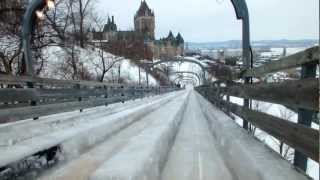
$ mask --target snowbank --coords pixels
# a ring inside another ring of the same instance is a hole
[[[103,56],[107,67],[108,67],[115,61],[121,60],[113,65],[113,67],[106,73],[105,77],[105,81],[114,82],[118,82],[118,71],[120,65],[120,76],[122,80],[123,78],[125,83],[133,84],[137,84],[139,81],[139,67],[137,66],[128,59],[121,58],[106,52],[103,52]],[[44,50],[44,54],[46,54],[48,59],[45,63],[44,68],[40,76],[42,77],[58,79],[72,79],[70,75],[66,75],[63,70],[63,68],[66,68],[66,63],[69,56],[67,51],[70,51],[70,49],[64,49],[60,47],[49,47]],[[96,78],[102,74],[102,57],[99,51],[99,49],[91,47],[84,49],[77,47],[75,50],[76,57],[79,59],[79,68],[85,67],[88,71],[92,77]],[[141,68],[141,82],[146,85],[146,73]],[[155,79],[149,74],[149,85],[156,85],[157,83]]]

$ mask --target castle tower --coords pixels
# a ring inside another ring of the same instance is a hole
[[[154,13],[148,6],[145,0],[143,0],[141,3],[140,7],[136,14],[134,18],[135,30],[136,31],[144,34],[146,39],[153,40],[155,39],[155,18]]]

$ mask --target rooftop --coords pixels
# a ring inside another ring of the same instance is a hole
[[[141,4],[135,16],[135,17],[146,16],[154,16],[154,12],[150,9],[146,1],[144,0],[140,2],[142,3]]]

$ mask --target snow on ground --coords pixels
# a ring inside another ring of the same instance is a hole
[[[117,83],[118,73],[118,69],[120,65],[120,77],[125,79],[125,83],[136,84],[139,82],[139,67],[134,64],[130,62],[130,60],[115,56],[109,53],[105,52],[104,51],[103,55],[105,59],[107,68],[114,61],[119,61],[106,73],[105,80],[112,81],[113,78]],[[45,51],[48,57],[48,61],[46,63],[45,68],[41,75],[43,77],[59,79],[71,79],[71,77],[65,75],[61,70],[62,65],[67,61],[68,56],[66,50],[59,47],[48,47]],[[82,49],[78,47],[76,49],[76,55],[79,59],[80,66],[86,67],[90,73],[94,77],[102,73],[101,66],[102,68],[101,57],[98,49],[94,48]],[[141,68],[141,82],[145,84],[146,80],[146,73]],[[156,85],[157,83],[155,79],[149,75],[149,85]]]

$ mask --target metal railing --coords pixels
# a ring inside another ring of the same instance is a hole
[[[83,109],[106,105],[119,102],[124,102],[126,101],[153,95],[157,95],[177,90],[179,90],[179,87],[169,86],[141,86],[103,83],[88,81],[78,81],[64,80],[48,79],[25,76],[18,77],[7,75],[0,75],[0,124],[33,118],[33,119],[37,119],[42,116],[52,115],[53,114],[78,110],[82,111]]]

